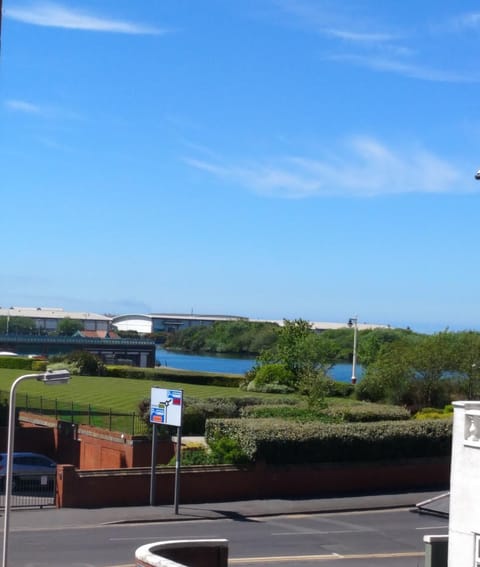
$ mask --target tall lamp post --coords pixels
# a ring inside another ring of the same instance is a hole
[[[13,382],[10,391],[9,406],[8,429],[7,454],[5,486],[4,520],[3,543],[2,567],[7,567],[9,527],[10,513],[10,506],[12,487],[13,455],[14,447],[15,419],[16,389],[19,383],[25,380],[31,379],[35,379],[42,382],[47,385],[60,384],[68,383],[71,374],[66,370],[58,370],[56,371],[47,371],[43,373],[22,375]]]
[[[357,380],[356,375],[357,348],[357,342],[358,322],[358,318],[355,314],[355,316],[349,319],[348,324],[349,328],[353,327],[354,333],[353,349],[352,364],[352,373],[351,382],[354,386]]]

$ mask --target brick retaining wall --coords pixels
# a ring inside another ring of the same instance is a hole
[[[180,479],[180,503],[226,501],[271,498],[326,497],[344,494],[433,489],[445,489],[449,485],[450,458],[418,459],[393,462],[328,464],[301,466],[268,467],[261,464],[249,467],[219,466],[182,467]],[[60,465],[58,472],[58,507],[108,507],[136,505],[148,505],[150,501],[150,468],[140,468],[113,470],[81,471],[72,466]],[[156,491],[158,504],[169,504],[174,502],[175,467],[161,467],[157,469]]]

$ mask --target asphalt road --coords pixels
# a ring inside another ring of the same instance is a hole
[[[448,519],[419,514],[408,509],[308,514],[256,518],[234,517],[224,519],[112,525],[104,525],[50,529],[39,522],[36,528],[15,528],[10,532],[9,567],[114,567],[133,566],[135,549],[149,542],[174,539],[225,538],[229,540],[230,565],[246,567],[273,565],[310,567],[331,564],[337,567],[423,567],[423,536],[427,534],[443,534],[447,532]]]

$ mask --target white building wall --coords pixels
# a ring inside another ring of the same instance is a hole
[[[130,318],[126,318],[123,320],[115,320],[113,324],[120,331],[136,331],[141,334],[148,334],[152,332],[152,320],[150,319],[132,317]]]
[[[480,536],[480,402],[454,402],[453,442],[452,451],[450,494],[449,536],[448,567],[480,567],[480,560],[477,541]]]

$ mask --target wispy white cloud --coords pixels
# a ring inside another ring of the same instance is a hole
[[[239,165],[188,158],[185,161],[189,166],[205,172],[219,179],[236,184],[265,196],[288,198],[329,197],[333,196],[344,197],[348,196],[365,197],[410,193],[432,193],[470,192],[476,189],[473,183],[462,185],[463,181],[460,171],[455,165],[429,151],[417,146],[399,150],[394,150],[371,137],[353,137],[339,147],[336,153],[319,159],[315,159],[298,156],[290,156],[266,162],[250,162]]]
[[[369,32],[361,32],[343,29],[333,29],[325,28],[321,31],[326,35],[351,42],[368,43],[378,43],[391,42],[397,38],[393,35],[385,33]]]
[[[8,109],[15,112],[19,112],[29,114],[35,114],[39,115],[42,114],[42,110],[39,106],[29,102],[21,100],[15,99],[10,99],[5,101],[4,106]]]
[[[480,12],[473,12],[467,13],[461,15],[454,19],[454,27],[457,28],[464,29],[462,28],[479,29],[480,27]]]
[[[5,7],[4,12],[5,17],[25,23],[38,26],[49,27],[64,28],[78,30],[115,33],[132,34],[160,34],[166,31],[149,26],[132,22],[108,18],[92,14],[82,10],[75,10],[53,2],[38,2],[17,6]]]
[[[467,13],[435,24],[425,20],[412,21],[409,28],[399,28],[398,23],[393,21],[381,21],[378,15],[368,10],[368,3],[362,5],[346,0],[342,3],[326,0],[319,2],[308,0],[272,0],[280,12],[289,15],[288,25],[296,25],[304,30],[313,31],[331,43],[327,46],[320,44],[324,52],[334,54],[326,58],[341,64],[362,66],[377,72],[392,73],[412,79],[442,82],[478,82],[480,78],[467,53],[455,67],[447,68],[445,62],[453,59],[443,57],[446,39],[445,32],[472,30],[480,30],[480,11]]]
[[[466,83],[475,83],[480,81],[480,75],[475,73],[469,72],[461,73],[448,70],[437,69],[392,58],[382,57],[375,55],[341,54],[327,56],[326,58],[333,61],[346,62],[365,67],[378,71],[391,72],[408,77],[423,80],[437,82]]]

